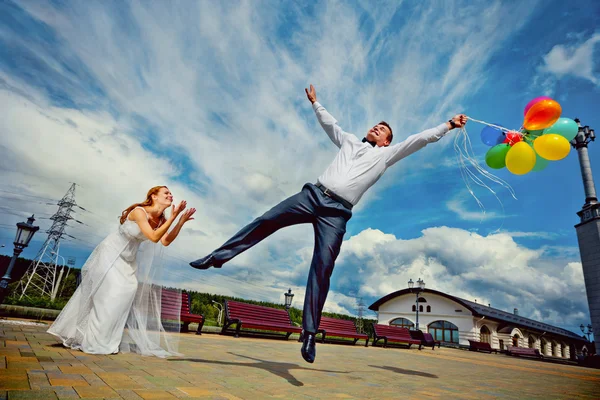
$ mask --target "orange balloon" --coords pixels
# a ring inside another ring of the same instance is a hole
[[[537,130],[544,129],[553,125],[561,116],[562,109],[559,103],[551,99],[544,99],[533,105],[528,111],[525,117],[523,126],[528,130]]]

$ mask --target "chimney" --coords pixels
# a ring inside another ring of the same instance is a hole
[[[519,315],[518,310],[518,308],[514,308],[514,315]]]

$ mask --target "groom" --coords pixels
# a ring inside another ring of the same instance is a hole
[[[353,208],[364,194],[383,174],[393,164],[431,143],[439,140],[451,129],[463,127],[466,123],[466,115],[457,115],[447,122],[409,137],[401,143],[390,146],[393,136],[391,127],[383,121],[371,128],[362,140],[342,130],[335,120],[317,100],[315,89],[311,84],[310,89],[305,91],[319,122],[331,140],[340,150],[330,165],[318,179],[316,184],[306,183],[300,192],[283,201],[242,229],[224,244],[205,257],[190,263],[192,267],[199,269],[218,268],[237,255],[253,246],[283,227],[310,222],[315,230],[315,247],[308,277],[303,313],[303,343],[301,349],[302,357],[311,364],[316,357],[315,338],[321,318],[322,311],[329,289],[331,276]]]

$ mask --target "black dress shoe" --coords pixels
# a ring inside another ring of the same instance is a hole
[[[307,332],[304,332],[304,338],[303,343],[301,349],[301,354],[305,361],[309,363],[313,363],[316,357],[316,347],[315,334]]]
[[[192,262],[189,264],[194,268],[204,270],[209,268],[212,267],[216,268],[220,268],[222,267],[222,263],[217,262],[217,261],[211,253],[210,255]]]

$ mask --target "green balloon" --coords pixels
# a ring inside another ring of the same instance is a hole
[[[577,123],[573,120],[568,118],[564,118],[560,117],[551,127],[544,129],[544,134],[552,133],[560,135],[564,137],[569,141],[570,141],[577,135],[578,131],[578,127]]]
[[[511,148],[509,144],[502,143],[497,145],[490,148],[486,154],[485,160],[487,165],[491,168],[496,169],[503,169],[506,165],[505,161],[506,155]]]
[[[531,170],[534,172],[538,172],[544,170],[550,162],[549,160],[545,159],[540,156],[539,156],[536,151],[536,162],[534,168]],[[528,144],[533,148],[535,153],[535,150],[532,144],[528,143]]]
[[[545,133],[544,130],[533,130],[529,131],[526,131],[528,137],[532,139],[533,140],[538,137]]]
[[[536,153],[536,163],[533,169],[531,170],[534,172],[538,172],[543,170],[546,168],[550,161],[541,157]]]

